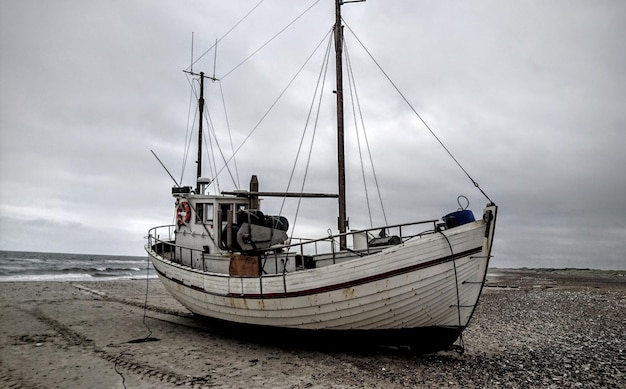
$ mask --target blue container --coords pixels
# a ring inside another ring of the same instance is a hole
[[[446,215],[442,218],[447,228],[451,228],[463,225],[464,224],[470,223],[475,221],[475,218],[471,210],[460,210]]]

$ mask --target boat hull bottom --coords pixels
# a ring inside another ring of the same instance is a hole
[[[357,330],[314,330],[274,327],[235,323],[195,314],[197,318],[205,323],[207,327],[216,329],[225,336],[256,343],[313,349],[344,351],[348,349],[353,350],[364,350],[378,348],[396,348],[409,351],[415,354],[424,354],[459,349],[453,345],[464,329],[457,327],[450,327],[436,326],[405,329]]]

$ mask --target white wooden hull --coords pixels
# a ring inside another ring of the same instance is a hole
[[[480,296],[489,260],[495,219],[490,223],[480,220],[445,231],[411,239],[402,244],[390,247],[379,253],[337,264],[320,268],[260,277],[236,277],[191,269],[163,258],[146,245],[147,250],[161,280],[169,292],[188,309],[196,314],[238,323],[309,330],[400,330],[438,327],[456,329],[458,333],[467,325]]]

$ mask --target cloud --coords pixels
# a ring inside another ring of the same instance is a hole
[[[626,99],[626,53],[622,48],[626,5],[617,2],[517,3],[486,1],[475,3],[371,2],[345,5],[346,35],[369,145],[389,223],[437,217],[457,208],[456,196],[467,195],[476,214],[487,202],[382,76],[355,39],[353,31],[412,105],[469,173],[501,208],[493,264],[500,266],[570,266],[623,268],[626,237],[626,177],[623,173],[626,113],[621,106]],[[141,254],[143,237],[150,227],[172,221],[171,179],[149,152],[153,149],[178,181],[183,171],[186,184],[193,184],[195,151],[191,150],[184,161],[186,135],[195,119],[188,78],[181,71],[189,66],[192,31],[196,57],[233,27],[257,2],[190,2],[183,5],[163,1],[125,3],[101,1],[52,3],[27,0],[0,4],[0,249]],[[217,150],[214,136],[205,137],[213,155],[204,161],[206,175],[212,176],[232,153],[241,144],[334,23],[332,2],[320,2],[245,63],[241,63],[310,5],[266,1],[218,43],[217,56],[210,50],[193,68],[223,78],[219,83],[208,82],[207,101],[221,150]],[[233,163],[219,175],[220,191],[246,186],[251,174],[258,174],[263,190],[285,191],[323,59],[317,54],[237,154],[237,172]],[[322,92],[332,100],[322,108],[305,191],[336,192],[332,84]],[[349,210],[352,228],[370,226],[351,112],[346,114]],[[304,201],[298,217],[297,233],[336,227],[336,200]],[[359,134],[371,206],[379,204],[362,130]],[[300,189],[307,153],[303,151],[295,171],[299,174],[290,189]],[[268,199],[262,204],[270,214],[282,204]],[[373,208],[374,224],[382,224],[382,211]],[[289,202],[284,211],[295,214],[295,205]],[[221,111],[223,94],[228,116]]]

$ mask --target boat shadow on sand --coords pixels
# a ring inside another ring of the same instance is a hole
[[[273,347],[295,351],[315,351],[335,353],[344,352],[353,352],[365,354],[422,355],[443,351],[463,352],[463,348],[455,343],[459,333],[458,329],[436,328],[422,328],[415,330],[382,330],[378,331],[340,330],[308,330],[272,327],[235,323],[198,315],[194,315],[189,317],[194,327],[214,336],[234,341],[248,343],[265,347]],[[411,339],[421,339],[421,344],[414,344]]]

